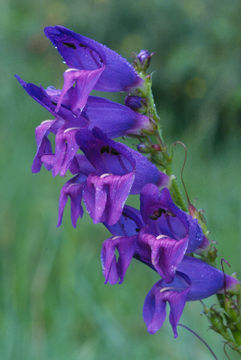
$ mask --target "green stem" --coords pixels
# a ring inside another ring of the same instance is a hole
[[[170,189],[175,201],[183,211],[187,211],[187,208],[184,202],[180,191],[177,183],[176,179],[172,179],[171,185]]]
[[[160,166],[171,178],[172,174],[172,158],[169,154],[165,143],[163,139],[160,124],[160,118],[158,115],[156,108],[152,91],[152,83],[150,75],[146,76],[143,72],[139,74],[142,78],[144,80],[144,84],[142,88],[138,89],[140,95],[145,98],[147,105],[147,115],[152,118],[156,125],[156,129],[153,135],[155,136],[156,142],[159,145],[162,158],[161,162],[159,162],[154,158],[152,159],[155,164],[159,167]],[[174,176],[172,177],[171,182],[170,190],[176,203],[182,210],[187,211],[187,208],[182,196],[182,195],[177,182]]]

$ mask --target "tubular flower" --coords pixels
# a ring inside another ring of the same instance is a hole
[[[132,256],[154,268],[167,283],[172,281],[179,265],[182,262],[184,255],[203,247],[203,243],[206,243],[206,239],[196,219],[195,219],[177,207],[172,201],[169,190],[165,187],[161,190],[153,184],[149,183],[143,187],[140,195],[141,203],[141,211],[136,210],[126,206],[118,223],[112,226],[105,225],[114,236],[119,236],[118,242],[122,242],[122,238],[131,237],[132,241],[131,246],[136,248]],[[116,246],[117,240],[114,244],[110,239],[105,241],[110,242],[112,247]],[[104,271],[105,274],[109,273]]]
[[[92,89],[111,92],[128,91],[132,88],[140,86],[143,81],[129,63],[117,53],[96,41],[74,32],[62,26],[45,27],[45,33],[59,52],[69,68],[64,74],[64,85],[57,106],[56,111],[58,111],[66,93],[71,92],[71,109],[75,114],[83,110],[90,92]]]
[[[89,214],[95,223],[101,222],[105,222],[110,225],[115,224],[120,218],[126,200],[129,194],[138,194],[146,183],[154,183],[160,186],[166,186],[169,181],[169,177],[160,171],[142,155],[124,145],[116,143],[108,138],[98,129],[94,127],[93,131],[85,130],[79,131],[76,135],[76,141],[80,149],[83,151],[84,155],[76,155],[76,156],[70,167],[72,173],[80,175],[71,180],[71,184],[83,184],[83,199]],[[66,202],[61,201],[67,188],[64,186],[61,193],[60,204],[60,214],[62,214]],[[60,225],[62,216],[59,216],[59,225]]]
[[[178,265],[182,260],[185,254],[191,253],[207,245],[206,239],[197,220],[176,206],[171,197],[169,190],[165,188],[160,191],[154,184],[147,184],[143,189],[141,193],[141,213],[143,220],[146,225],[139,234],[140,244],[145,244],[143,248],[150,247],[151,255],[151,262],[158,273],[168,282],[172,281]]]
[[[224,285],[226,290],[233,288],[237,284],[237,280],[231,276],[225,275],[217,269],[198,259],[186,256],[179,265],[175,277],[171,283],[167,283],[163,280],[158,281],[152,288],[146,297],[143,309],[143,317],[149,331],[152,335],[161,328],[165,320],[166,314],[166,303],[169,302],[170,310],[169,320],[173,330],[174,337],[178,337],[177,326],[183,311],[185,305],[187,301],[201,300],[224,290]]]

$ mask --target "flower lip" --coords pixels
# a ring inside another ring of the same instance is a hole
[[[180,275],[176,275],[175,280],[171,284],[167,284],[162,280],[158,281],[152,288],[147,295],[144,303],[143,310],[143,317],[147,327],[149,333],[153,334],[159,330],[162,326],[165,320],[166,316],[166,303],[168,302],[170,306],[170,311],[169,320],[172,327],[175,339],[178,335],[177,330],[177,325],[182,314],[186,301],[187,296],[190,290],[190,282],[186,279]]]
[[[83,189],[85,178],[83,175],[76,175],[76,176],[68,181],[63,187],[60,194],[59,205],[59,213],[57,227],[61,226],[63,215],[64,209],[68,200],[68,196],[70,198],[71,206],[71,218],[73,227],[75,228],[79,217],[82,218],[83,214],[83,209],[81,205]]]
[[[105,279],[105,284],[108,282],[113,285],[119,282],[120,285],[123,282],[126,271],[129,266],[133,256],[135,249],[135,242],[136,236],[131,237],[127,237],[115,236],[104,241],[101,252],[101,260],[103,272]],[[118,259],[116,258],[115,251],[118,251],[119,255]]]

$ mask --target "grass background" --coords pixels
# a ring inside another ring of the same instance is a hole
[[[156,53],[151,68],[154,73],[154,91],[165,137],[169,143],[177,139],[185,142],[188,147],[188,161],[185,171],[185,179],[190,196],[198,207],[205,209],[212,238],[218,242],[220,256],[226,258],[232,266],[230,271],[240,272],[240,209],[240,124],[241,96],[240,73],[240,5],[238,0],[227,3],[225,0],[213,1],[184,0],[180,2],[173,0],[128,1],[102,0],[80,1],[35,1],[1,0],[0,29],[1,56],[0,60],[1,70],[0,106],[1,114],[0,151],[1,178],[0,225],[0,360],[53,360],[138,359],[205,360],[211,358],[204,346],[183,329],[179,328],[179,338],[174,341],[168,321],[156,335],[147,334],[142,317],[142,308],[145,296],[157,279],[157,275],[137,262],[133,262],[122,285],[112,287],[104,284],[99,257],[102,241],[109,235],[101,225],[94,225],[86,215],[76,230],[71,227],[68,208],[61,228],[56,228],[59,191],[66,179],[54,178],[45,170],[36,175],[31,175],[31,164],[35,151],[34,129],[42,121],[49,118],[49,114],[24,93],[13,77],[16,72],[26,81],[61,87],[64,66],[55,50],[43,36],[43,28],[47,25],[61,24],[104,43],[130,59],[131,54],[145,48]],[[208,341],[220,359],[224,359],[221,339],[209,330],[206,319],[200,315],[202,305],[194,302],[186,305],[182,322],[195,330]],[[184,151],[180,148],[175,151],[175,171],[179,175]],[[229,350],[231,360],[239,358]],[[123,101],[123,96],[114,95],[114,99]],[[211,304],[214,299],[210,298],[207,303]]]

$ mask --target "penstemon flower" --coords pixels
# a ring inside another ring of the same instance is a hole
[[[226,282],[224,285],[224,280],[223,273],[204,262],[199,259],[185,256],[183,260],[178,267],[176,274],[172,282],[168,283],[163,280],[158,281],[152,288],[146,297],[143,309],[143,316],[149,332],[154,334],[162,325],[166,316],[166,302],[168,302],[170,306],[170,314],[169,318],[173,331],[175,337],[178,337],[177,326],[185,305],[187,301],[201,300],[223,290],[225,284],[225,290],[231,289],[237,284],[237,280],[230,276],[226,276]]]
[[[61,26],[45,27],[45,34],[51,41],[58,50],[64,60],[69,67],[64,74],[64,85],[62,90],[61,97],[58,104],[60,104],[65,93],[71,89],[74,81],[78,89],[74,89],[73,106],[74,111],[83,107],[90,91],[93,89],[101,91],[110,92],[128,91],[133,88],[139,86],[143,83],[142,79],[131,65],[117,53],[96,41],[74,32]]]
[[[80,149],[83,151],[84,155],[76,155],[71,167],[72,172],[78,174],[74,179],[70,180],[72,187],[77,185],[82,188],[84,201],[88,212],[95,223],[101,222],[105,222],[111,225],[117,222],[121,215],[124,204],[129,194],[138,194],[144,185],[148,183],[158,184],[160,187],[169,182],[168,176],[158,170],[155,166],[139,153],[109,139],[98,129],[94,128],[92,131],[86,130],[79,131],[76,135],[76,141]],[[69,191],[69,181],[68,186],[64,185],[61,195],[60,202],[60,210],[59,225],[61,222],[62,214],[66,201],[63,200]],[[75,202],[74,195],[70,195],[71,201]],[[72,216],[72,222],[75,223]],[[81,210],[78,214],[82,214]]]
[[[229,276],[216,268],[216,250],[208,239],[208,231],[201,212],[191,204],[189,198],[187,206],[181,195],[172,170],[172,153],[162,138],[160,127],[160,120],[157,114],[151,89],[151,77],[147,72],[153,54],[144,49],[135,57],[134,67],[118,54],[100,43],[60,26],[54,26],[45,28],[45,34],[58,50],[68,67],[63,76],[63,86],[61,90],[50,86],[46,89],[24,81],[20,77],[16,76],[20,84],[30,96],[49,111],[54,119],[44,121],[35,129],[37,148],[32,167],[34,173],[39,172],[43,164],[55,176],[64,176],[69,173],[74,176],[67,181],[60,192],[58,226],[62,223],[63,212],[67,202],[70,198],[72,224],[76,228],[78,218],[83,216],[83,203],[94,223],[102,223],[111,232],[111,237],[103,242],[101,253],[102,268],[105,282],[111,284],[122,283],[132,259],[136,259],[156,272],[161,277],[147,295],[143,306],[143,317],[149,333],[154,333],[161,328],[166,316],[166,302],[171,306],[169,320],[173,330],[174,337],[178,337],[177,326],[185,326],[179,323],[186,302],[204,299],[217,293],[220,309],[204,307],[204,311],[211,324],[212,329],[220,334],[232,349],[240,353],[240,335],[239,282],[235,277]],[[89,95],[92,90],[111,92],[126,92],[125,105],[119,104],[104,98]],[[122,143],[112,140],[122,136],[130,136],[136,138],[140,143],[137,147],[137,151]],[[125,204],[131,194],[140,196],[140,208],[136,209]],[[55,134],[55,146],[52,145],[48,137],[50,133]]]
[[[141,208],[139,213],[137,209],[125,208],[122,217],[119,221],[119,226],[110,226],[106,225],[112,234],[118,237],[114,242],[111,238],[104,242],[104,252],[107,247],[112,248],[113,257],[115,253],[115,247],[118,251],[122,242],[127,241],[132,249],[134,249],[133,254],[138,259],[151,265],[166,282],[171,282],[175,275],[177,267],[182,261],[185,254],[189,254],[208,245],[205,237],[197,221],[177,207],[172,200],[168,188],[163,188],[161,193],[156,185],[146,184],[140,194]],[[110,276],[113,280],[112,271],[106,264],[112,264],[106,257],[102,255],[102,261],[106,282]],[[119,258],[121,263],[122,257],[126,257],[124,253],[119,251]],[[123,240],[130,237],[133,240]],[[130,227],[131,222],[136,224]],[[128,217],[129,221],[125,221]]]

